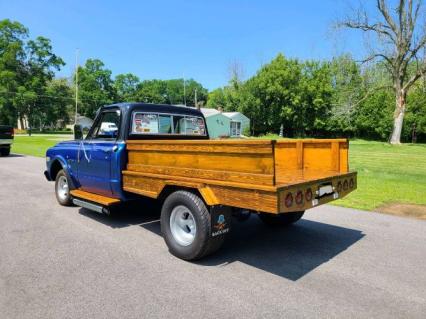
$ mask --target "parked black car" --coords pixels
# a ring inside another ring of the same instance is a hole
[[[13,142],[14,135],[14,131],[12,126],[0,125],[0,155],[3,156],[8,156],[10,153],[11,146]]]

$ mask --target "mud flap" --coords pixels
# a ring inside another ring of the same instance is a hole
[[[217,238],[223,235],[230,233],[231,227],[232,211],[230,207],[221,205],[214,205],[216,206],[211,206],[210,210],[211,224],[211,238]]]

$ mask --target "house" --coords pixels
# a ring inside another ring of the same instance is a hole
[[[239,112],[224,112],[220,109],[206,108],[200,108],[205,118],[209,134],[211,138],[228,137],[241,137],[244,131],[250,127],[250,120],[243,114]]]

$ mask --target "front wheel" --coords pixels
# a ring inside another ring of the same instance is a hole
[[[64,170],[60,170],[57,174],[56,176],[55,183],[55,192],[57,200],[61,206],[71,206],[72,204],[72,198],[70,192],[70,184]]]
[[[211,221],[211,217],[208,209],[202,199],[195,194],[188,191],[179,190],[168,196],[163,205],[161,213],[161,230],[165,241],[171,253],[177,257],[186,260],[194,260],[199,259],[216,251],[223,244],[225,236],[212,237]]]
[[[263,213],[259,213],[258,215],[261,220],[266,224],[270,226],[281,227],[290,225],[296,222],[301,219],[304,214],[304,210],[299,212],[294,212],[278,214]]]

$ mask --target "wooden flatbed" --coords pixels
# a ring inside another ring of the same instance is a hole
[[[222,205],[275,214],[289,212],[301,211],[345,196],[357,187],[356,172],[349,172],[348,161],[348,141],[344,139],[301,139],[297,140],[131,140],[127,141],[128,160],[127,167],[123,172],[123,190],[157,199],[169,187],[197,188],[207,205]]]

